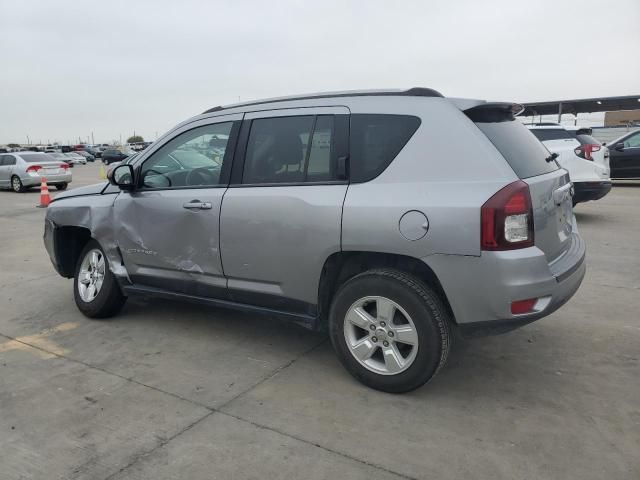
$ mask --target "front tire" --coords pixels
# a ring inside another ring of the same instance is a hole
[[[441,299],[437,293],[418,279],[401,271],[390,269],[375,269],[360,274],[347,281],[336,294],[331,306],[329,322],[330,337],[334,348],[343,366],[358,380],[371,388],[392,393],[401,393],[413,390],[423,385],[433,378],[446,361],[451,343],[450,324],[451,318]]]
[[[126,300],[113,274],[109,268],[107,259],[102,248],[97,241],[92,239],[87,244],[79,257],[76,267],[74,281],[74,299],[79,310],[86,316],[90,318],[109,318],[119,312]]]
[[[21,180],[18,176],[14,175],[11,179],[11,186],[13,191],[17,193],[21,193],[25,191],[25,188]]]

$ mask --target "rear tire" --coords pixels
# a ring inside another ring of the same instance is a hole
[[[68,186],[68,183],[64,182],[66,183],[57,184],[55,185],[57,190],[66,190]]]
[[[11,179],[11,186],[13,191],[17,193],[21,193],[25,191],[25,188],[21,181],[21,180],[18,176],[14,175]]]
[[[74,299],[79,310],[86,316],[90,318],[105,318],[110,317],[118,313],[127,299],[122,293],[114,275],[109,268],[107,259],[102,248],[97,241],[92,239],[87,243],[78,259],[75,271],[74,282]]]
[[[435,376],[445,363],[451,346],[450,316],[441,299],[436,292],[417,278],[400,271],[391,269],[374,269],[355,276],[342,285],[333,300],[330,312],[329,325],[330,337],[334,348],[343,366],[358,380],[371,388],[392,393],[408,392],[422,386]]]

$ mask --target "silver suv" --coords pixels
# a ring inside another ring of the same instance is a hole
[[[347,370],[366,385],[392,393],[416,389],[432,378],[445,363],[454,333],[469,336],[504,332],[551,314],[576,292],[585,273],[585,244],[578,233],[572,210],[573,185],[543,145],[515,118],[520,105],[444,97],[431,89],[416,88],[404,91],[361,91],[280,98],[211,109],[180,124],[128,163],[112,169],[109,183],[75,189],[57,196],[47,211],[44,241],[53,263],[60,275],[73,279],[76,305],[87,317],[108,317],[118,312],[129,295],[151,294],[284,317],[312,329],[327,330],[337,354]]]

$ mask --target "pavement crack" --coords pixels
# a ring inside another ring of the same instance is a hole
[[[114,376],[131,383],[165,394],[208,410],[212,412],[216,410],[209,406],[171,392],[166,391],[156,387],[143,383],[132,378],[105,369],[74,358],[51,351],[40,346],[25,342],[17,338],[4,334],[0,332],[0,336],[10,340],[59,358],[79,364],[91,369],[99,371],[106,374]]]
[[[159,449],[166,445],[174,439],[188,431],[201,422],[216,412],[212,410],[188,425],[173,435],[161,441],[148,451],[134,455],[132,459],[125,465],[115,472],[104,478],[104,480],[110,480],[114,478],[137,463],[140,460],[152,454]]]
[[[600,286],[611,288],[619,289],[632,290],[640,290],[640,286],[633,286],[615,285],[595,282],[594,284]]]
[[[242,396],[275,377],[284,370],[290,367],[303,357],[311,353],[327,342],[327,338],[323,339],[288,362],[277,368],[260,380],[222,404],[215,408],[138,381],[132,378],[115,373],[80,360],[57,353],[0,332],[0,336],[5,338],[65,360],[70,361],[141,386],[178,399],[208,410],[206,414],[171,436],[161,441],[149,450],[136,455],[127,464],[108,476],[103,480],[111,480],[134,465],[140,460],[152,454],[215,413],[227,416],[261,429],[270,431],[328,452],[356,462],[408,480],[414,480],[414,478],[386,468],[386,467],[357,458],[331,448],[279,430],[221,410]]]
[[[249,387],[235,395],[230,399],[215,408],[216,411],[219,411],[233,402],[242,396],[256,388],[267,381],[273,378],[284,370],[288,368],[301,358],[309,354],[318,348],[326,342],[326,338],[323,339],[288,362],[282,365]]]
[[[372,468],[409,480],[417,480],[416,478],[395,471],[378,464],[373,463],[347,454],[315,442],[310,441],[305,439],[266,425],[261,424],[227,412],[218,411],[215,413],[218,413],[248,424],[260,429],[270,431],[305,444],[318,448],[330,453]]]

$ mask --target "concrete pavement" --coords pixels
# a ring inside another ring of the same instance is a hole
[[[640,212],[640,184],[618,184],[604,200],[576,206],[577,221],[588,245],[588,271],[581,289],[567,305],[549,317],[507,335],[457,343],[446,368],[426,387],[406,395],[383,394],[359,385],[341,368],[324,336],[290,325],[253,315],[158,300],[131,300],[119,316],[109,321],[88,321],[73,304],[72,282],[55,275],[42,244],[44,210],[33,208],[39,202],[37,189],[24,194],[0,191],[0,479],[63,479],[332,478],[487,478],[640,479]],[[98,164],[74,167],[71,188],[98,181]]]

